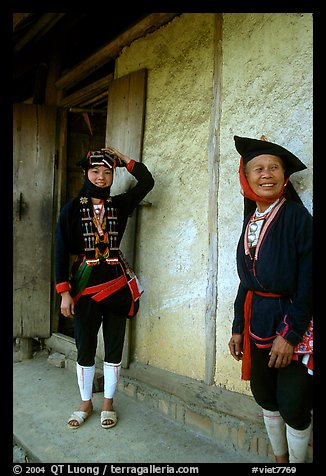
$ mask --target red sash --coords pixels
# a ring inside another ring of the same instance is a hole
[[[243,348],[242,367],[242,371],[241,380],[250,380],[251,364],[251,353],[250,349],[251,343],[249,333],[250,324],[252,312],[252,304],[253,294],[257,294],[266,297],[281,297],[281,294],[271,293],[267,293],[250,290],[248,290],[245,301],[244,306],[244,339]]]
[[[81,295],[93,294],[92,299],[99,302],[112,294],[120,289],[127,284],[126,277],[123,275],[115,279],[105,283],[93,286],[87,287],[80,293],[74,297],[74,302],[76,303]]]

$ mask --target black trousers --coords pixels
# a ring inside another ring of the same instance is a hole
[[[129,288],[125,287],[115,293],[113,300],[110,295],[110,297],[100,302],[94,301],[89,295],[81,296],[75,307],[74,326],[74,333],[77,350],[77,363],[83,366],[90,366],[94,365],[97,346],[97,339],[99,330],[102,323],[105,356],[103,361],[117,364],[121,362],[125,335],[126,321],[131,301]]]
[[[251,355],[252,365],[251,370],[250,385],[255,401],[264,409],[272,411],[279,411],[285,422],[294,429],[303,430],[307,428],[311,421],[311,412],[313,405],[313,389],[312,376],[308,374],[307,368],[299,361],[292,361],[290,365],[286,367],[277,369],[268,367],[269,355],[270,349],[260,349],[251,342]]]

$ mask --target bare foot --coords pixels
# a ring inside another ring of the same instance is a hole
[[[79,410],[85,412],[90,413],[93,411],[93,407],[92,400],[87,400],[89,401],[83,401],[81,402]],[[79,422],[76,420],[72,420],[69,422],[69,426],[73,427],[77,427],[79,426]]]
[[[112,411],[113,409],[113,398],[104,398],[103,400],[102,411]],[[109,425],[113,423],[113,420],[109,419],[107,419],[102,422],[105,425]]]

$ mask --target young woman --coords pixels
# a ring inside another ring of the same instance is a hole
[[[294,155],[283,147],[267,141],[235,136],[235,146],[240,155],[240,182],[248,210],[253,208],[250,204],[254,203],[254,210],[246,214],[237,250],[237,265],[240,282],[234,305],[234,317],[229,347],[231,355],[242,362],[242,379],[250,381],[251,390],[256,401],[262,407],[265,425],[277,462],[304,463],[311,432],[312,388],[312,252],[313,237],[312,217],[299,198],[289,180],[290,174],[306,169],[305,165]]]
[[[68,421],[68,427],[75,429],[82,425],[93,410],[92,395],[98,332],[102,323],[105,356],[103,365],[104,379],[104,397],[101,415],[101,424],[103,428],[112,428],[117,422],[117,415],[113,407],[113,399],[119,375],[125,334],[126,319],[136,313],[139,305],[138,300],[140,293],[137,278],[129,267],[119,248],[129,216],[133,210],[154,186],[153,177],[145,165],[129,158],[113,147],[88,152],[87,156],[78,163],[84,170],[84,184],[78,196],[65,205],[61,211],[57,225],[56,236],[56,291],[61,294],[61,311],[64,316],[74,318],[74,329],[77,351],[77,376],[81,399],[80,408],[72,414]],[[136,185],[127,192],[111,197],[110,192],[116,166],[125,167],[137,180]],[[70,255],[75,255],[76,258],[70,270]]]

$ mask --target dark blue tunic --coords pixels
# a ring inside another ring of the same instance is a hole
[[[251,340],[260,346],[270,346],[276,335],[280,334],[292,345],[298,344],[308,327],[312,314],[312,273],[313,229],[312,216],[303,205],[292,201],[285,201],[268,229],[261,245],[256,262],[250,256],[245,254],[244,245],[244,235],[247,224],[252,214],[246,216],[237,249],[237,266],[240,282],[234,305],[234,319],[231,333],[242,333],[244,329],[244,306],[247,290],[281,294],[281,298],[264,297],[254,294],[253,298],[250,331]]]

